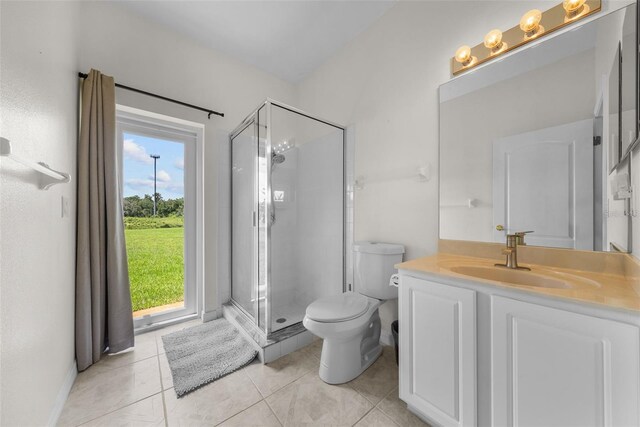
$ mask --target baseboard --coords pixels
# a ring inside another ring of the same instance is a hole
[[[206,322],[217,319],[220,317],[220,311],[216,309],[211,311],[203,312],[201,317],[203,322]]]
[[[395,345],[391,331],[387,331],[383,329],[382,331],[381,329],[380,339],[380,343],[383,345],[389,346],[393,346]]]
[[[77,370],[76,360],[74,358],[69,368],[67,374],[55,400],[47,425],[49,426],[53,426],[57,425],[58,421],[68,397],[78,373]]]

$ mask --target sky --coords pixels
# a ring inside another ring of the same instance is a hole
[[[124,197],[136,195],[142,196],[146,194],[153,195],[154,162],[150,155],[152,154],[161,156],[157,161],[157,192],[161,194],[164,200],[184,197],[184,147],[182,143],[153,138],[125,132],[123,146],[124,180]]]

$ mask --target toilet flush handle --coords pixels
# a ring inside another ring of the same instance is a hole
[[[399,283],[400,279],[398,274],[394,274],[390,277],[389,286],[399,287]]]

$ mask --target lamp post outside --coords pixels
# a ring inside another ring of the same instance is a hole
[[[157,180],[157,172],[156,165],[157,161],[160,157],[160,155],[155,155],[153,154],[149,156],[154,159],[154,183],[153,204],[153,215],[155,218],[157,211],[157,192],[156,188]]]

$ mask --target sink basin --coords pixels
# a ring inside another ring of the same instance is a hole
[[[514,270],[506,268],[485,266],[479,266],[464,265],[460,266],[454,266],[450,268],[451,272],[473,277],[512,284],[545,288],[564,289],[570,289],[574,288],[574,280],[563,280],[559,278],[551,277],[548,275],[526,270]]]

